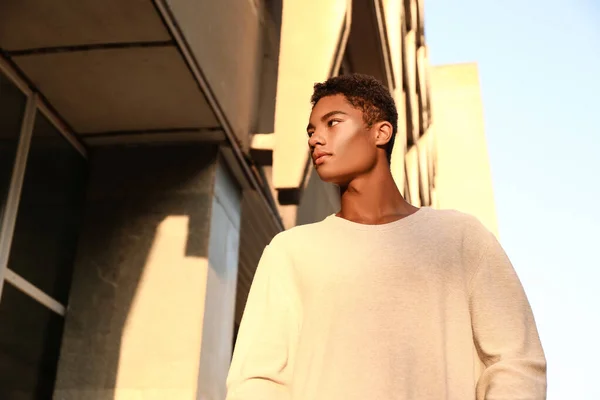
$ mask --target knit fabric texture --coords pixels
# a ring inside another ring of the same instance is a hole
[[[410,216],[383,225],[368,225],[352,222],[333,215],[318,223],[296,227],[278,234],[265,249],[254,278],[241,324],[227,381],[228,391],[227,400],[499,400],[541,400],[546,398],[546,363],[531,308],[515,270],[498,241],[476,218],[457,211],[422,208]]]

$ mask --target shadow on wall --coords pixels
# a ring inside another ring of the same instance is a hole
[[[194,315],[201,319],[203,302],[202,272],[206,277],[210,223],[216,165],[217,147],[189,146],[111,148],[96,150],[91,157],[90,184],[84,219],[84,225],[80,238],[55,390],[55,399],[113,399],[116,394],[114,388],[123,391],[157,387],[152,376],[153,371],[171,370],[172,377],[159,377],[161,385],[172,379],[173,388],[189,373],[197,380],[202,325],[192,327]],[[199,332],[197,354],[186,355],[176,345]],[[159,336],[173,338],[172,342],[160,346],[160,342],[152,339]],[[170,363],[171,368],[154,368],[156,362]],[[132,341],[124,349],[122,341],[129,335]],[[131,320],[131,309],[136,307],[136,318]],[[119,370],[121,362],[127,362],[126,368]]]

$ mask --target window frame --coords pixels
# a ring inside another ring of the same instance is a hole
[[[0,303],[2,299],[2,293],[5,282],[9,282],[13,286],[60,316],[64,317],[67,307],[10,269],[8,264],[13,237],[17,219],[21,195],[36,117],[38,112],[44,115],[57,130],[85,160],[89,160],[86,148],[61,119],[36,91],[32,90],[30,86],[6,60],[0,57],[0,73],[25,94],[27,101],[21,124],[18,140],[18,144],[13,167],[3,215],[0,221]]]

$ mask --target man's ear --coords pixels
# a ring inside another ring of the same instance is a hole
[[[393,133],[393,127],[389,122],[385,121],[381,121],[374,125],[376,138],[375,138],[377,146],[384,146],[391,140]]]

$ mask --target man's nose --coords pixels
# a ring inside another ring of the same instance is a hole
[[[325,139],[323,135],[317,130],[315,130],[312,135],[309,139],[308,143],[310,147],[315,147],[318,145],[324,145],[325,143]]]

